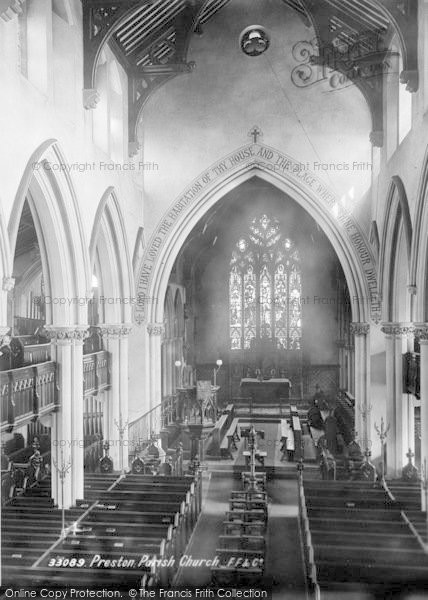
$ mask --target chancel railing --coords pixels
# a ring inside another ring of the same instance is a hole
[[[150,442],[153,432],[158,432],[162,429],[175,424],[184,423],[200,422],[200,406],[196,399],[195,388],[180,388],[175,394],[169,395],[163,398],[161,403],[133,421],[129,425],[128,434],[130,447],[141,446]]]
[[[83,375],[84,383],[83,390],[84,396],[96,395],[100,392],[109,388],[110,382],[109,372],[110,368],[110,354],[106,351],[101,351],[83,355]]]
[[[152,433],[158,429],[160,425],[162,404],[159,404],[150,410],[130,423],[128,429],[129,448],[136,450],[141,449],[151,441]]]
[[[25,424],[59,408],[59,398],[56,377],[56,363],[51,361],[26,367],[0,372],[1,425],[1,431],[10,431],[14,428]]]

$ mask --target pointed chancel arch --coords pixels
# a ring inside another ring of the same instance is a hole
[[[373,255],[366,239],[353,218],[344,211],[339,202],[315,176],[293,170],[293,165],[299,163],[263,145],[261,149],[273,156],[289,161],[289,168],[277,168],[266,160],[254,161],[248,151],[248,160],[243,160],[214,177],[207,172],[217,172],[217,166],[212,167],[195,180],[186,193],[181,195],[164,216],[148,244],[141,262],[137,282],[137,291],[147,297],[164,298],[171,270],[178,253],[192,229],[210,208],[227,193],[252,177],[259,177],[286,193],[308,212],[320,226],[331,242],[344,271],[352,301],[353,321],[359,322],[369,321],[374,312],[371,303],[377,294],[376,268]],[[136,322],[163,323],[163,301],[136,312]],[[245,147],[234,154],[242,157],[250,148]],[[217,164],[227,164],[228,159],[233,161],[233,155],[228,156]]]
[[[411,320],[410,307],[407,287],[409,283],[409,273],[413,233],[409,207],[404,185],[399,177],[393,176],[387,198],[380,250],[379,267],[379,282],[383,300],[383,320],[389,322]]]
[[[215,204],[229,192],[251,178],[257,177],[271,184],[289,196],[308,212],[324,231],[331,243],[341,263],[352,300],[352,319],[359,324],[359,337],[366,337],[368,325],[360,326],[361,322],[366,324],[372,317],[378,319],[378,305],[377,268],[369,245],[355,220],[345,210],[332,192],[313,173],[302,171],[297,161],[270,147],[259,144],[249,144],[230,154],[204,171],[174,203],[162,217],[148,244],[140,265],[137,292],[141,297],[164,299],[172,269],[179,252],[194,227]],[[163,329],[164,301],[136,307],[134,315],[136,324],[147,324],[146,397],[151,403],[146,408],[155,407],[161,400],[161,382],[160,361],[155,360],[160,354],[160,336]],[[366,402],[368,388],[369,374],[366,343],[359,359],[361,363],[360,374],[356,387],[361,403]]]

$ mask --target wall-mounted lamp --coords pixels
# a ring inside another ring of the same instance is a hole
[[[213,374],[214,382],[214,386],[218,385],[217,384],[216,382],[217,374],[223,363],[224,362],[220,359],[217,359],[216,363],[217,367],[215,368],[214,369]]]

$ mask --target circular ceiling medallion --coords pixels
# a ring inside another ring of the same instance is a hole
[[[249,56],[258,56],[267,50],[270,44],[270,38],[264,27],[257,25],[253,25],[246,28],[241,32],[239,42],[242,51]]]

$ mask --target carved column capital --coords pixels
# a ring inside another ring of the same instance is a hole
[[[389,335],[400,336],[409,335],[413,334],[415,330],[413,323],[400,323],[386,322],[382,324],[381,330],[384,334]]]
[[[97,326],[102,337],[109,338],[123,337],[128,336],[132,329],[132,326],[128,324],[102,324]]]
[[[147,326],[147,330],[150,336],[160,336],[164,335],[165,329],[165,327],[163,323],[149,323]]]
[[[14,16],[22,13],[22,9],[21,7],[25,2],[27,0],[0,0],[0,17],[6,22],[11,20]]]
[[[83,89],[83,105],[85,109],[95,109],[97,105],[100,100],[100,96],[99,92],[95,89],[91,89]]]
[[[9,292],[10,291],[14,288],[15,284],[15,278],[11,277],[4,276],[3,279],[2,283],[2,287],[3,291]]]
[[[350,332],[356,336],[359,336],[368,335],[368,334],[370,330],[370,326],[368,323],[362,322],[352,322],[350,325]]]
[[[410,295],[416,295],[417,293],[417,286],[413,284],[412,285],[408,285],[407,288]]]
[[[414,332],[421,342],[427,342],[428,340],[428,323],[417,323],[413,326],[415,327],[415,331]]]
[[[88,335],[88,326],[50,326],[48,324],[45,328],[47,336],[54,342],[56,343],[64,341],[67,342],[77,341],[82,342],[85,340]]]

